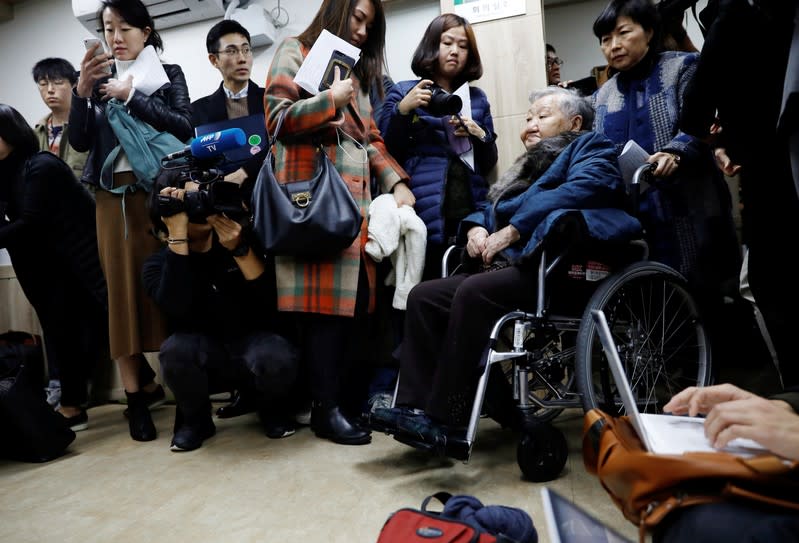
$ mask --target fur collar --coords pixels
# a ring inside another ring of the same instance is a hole
[[[490,202],[495,203],[499,200],[511,197],[523,192],[533,184],[550,166],[561,152],[571,143],[586,132],[577,132],[573,131],[563,133],[557,136],[546,138],[517,158],[511,167],[491,186],[487,197]]]

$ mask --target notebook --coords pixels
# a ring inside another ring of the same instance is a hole
[[[552,543],[632,543],[629,539],[610,528],[578,506],[548,487],[542,487],[541,493],[549,538]]]
[[[224,152],[222,161],[218,167],[226,174],[236,170],[268,145],[266,134],[264,114],[260,113],[238,118],[209,123],[195,127],[195,137],[206,134],[232,128],[240,128],[245,132],[247,145]]]
[[[686,452],[716,452],[704,434],[704,419],[700,417],[676,416],[661,414],[640,413],[630,386],[604,313],[600,310],[592,310],[591,314],[598,328],[598,333],[627,416],[648,452],[660,454],[682,454]],[[753,440],[738,438],[731,441],[722,451],[748,457],[769,451]]]

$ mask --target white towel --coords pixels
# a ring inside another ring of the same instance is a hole
[[[386,285],[396,285],[392,305],[395,309],[406,310],[408,294],[413,287],[420,282],[424,268],[427,233],[425,224],[416,214],[413,208],[407,205],[397,207],[393,195],[387,194],[378,197],[370,205],[369,211],[368,240],[364,251],[379,263],[385,256],[390,258],[393,269],[386,279]]]

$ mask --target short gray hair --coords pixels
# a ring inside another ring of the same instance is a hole
[[[574,89],[564,88],[556,85],[552,85],[541,89],[533,90],[528,97],[531,104],[538,100],[547,96],[556,96],[560,97],[559,104],[563,113],[570,118],[579,115],[582,119],[582,130],[591,130],[593,125],[594,115],[594,110],[588,99],[582,96]]]

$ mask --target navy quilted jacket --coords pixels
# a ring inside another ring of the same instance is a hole
[[[510,224],[520,232],[520,240],[503,251],[504,256],[513,263],[534,252],[555,224],[566,214],[576,212],[582,214],[590,236],[594,239],[608,241],[625,241],[640,235],[641,227],[639,221],[624,211],[625,201],[624,185],[619,170],[613,143],[604,136],[594,132],[587,132],[568,145],[545,172],[524,192],[498,201],[495,207],[487,202],[462,221],[460,231],[463,236],[472,226],[482,226],[492,233]]]
[[[381,114],[379,127],[389,152],[400,163],[411,178],[411,187],[416,199],[415,211],[427,226],[429,242],[440,244],[446,243],[443,237],[444,222],[442,211],[446,180],[450,161],[460,159],[450,148],[443,126],[444,118],[430,116],[426,110],[420,108],[405,117],[397,109],[398,104],[420,80],[408,80],[396,83],[386,97]],[[496,137],[487,97],[483,91],[475,87],[470,87],[472,119],[490,135],[484,143],[474,137],[470,138],[474,153],[475,171],[470,173],[471,191],[474,207],[485,201],[488,185],[484,176],[493,168],[497,161]]]

